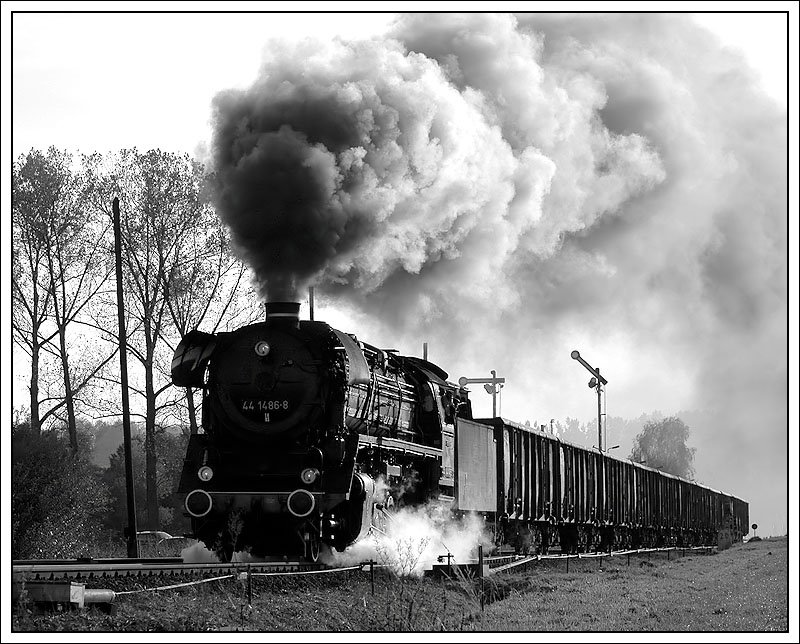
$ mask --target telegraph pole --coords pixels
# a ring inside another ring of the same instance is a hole
[[[123,298],[121,236],[119,201],[115,196],[112,206],[115,244],[118,321],[122,403],[123,432],[125,459],[127,511],[128,516],[127,537],[127,549],[129,558],[138,558],[138,547],[132,460],[127,361],[127,348]]]

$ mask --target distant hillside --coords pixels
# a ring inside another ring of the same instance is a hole
[[[91,456],[91,462],[95,465],[102,468],[108,468],[110,457],[123,442],[123,435],[122,422],[115,424],[111,424],[99,423],[89,429],[93,437],[93,448]]]

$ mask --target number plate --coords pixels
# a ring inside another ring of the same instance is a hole
[[[255,421],[268,423],[273,422],[277,422],[284,419],[290,410],[291,405],[288,399],[242,399],[238,405],[239,409],[243,416]]]

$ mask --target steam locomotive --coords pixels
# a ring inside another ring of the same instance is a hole
[[[340,551],[385,525],[386,516],[399,506],[439,503],[458,513],[479,512],[492,528],[497,545],[524,552],[545,551],[558,541],[564,551],[626,545],[691,544],[714,541],[723,527],[739,539],[748,531],[748,505],[743,500],[646,467],[565,442],[547,433],[500,418],[474,419],[467,390],[449,381],[447,372],[427,360],[373,347],[320,321],[300,320],[298,302],[267,303],[265,321],[225,333],[190,332],[179,342],[171,366],[174,386],[202,388],[202,424],[204,432],[190,437],[179,487],[195,536],[227,562],[235,551],[248,550],[253,556],[298,556],[316,562],[323,544]]]

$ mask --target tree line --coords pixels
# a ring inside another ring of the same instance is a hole
[[[692,481],[695,475],[694,460],[696,449],[688,446],[690,435],[690,428],[678,415],[665,417],[658,411],[633,419],[611,416],[606,417],[603,424],[604,436],[604,448],[611,455],[618,458],[627,458],[633,461]],[[539,427],[544,431],[550,432],[561,440],[582,446],[597,446],[597,420],[582,424],[577,418],[567,417],[563,422],[555,419],[550,423]],[[629,455],[624,456],[630,446]]]
[[[80,418],[77,431],[79,452],[73,452],[66,432],[51,430],[34,431],[25,419],[17,419],[12,428],[12,506],[11,547],[13,559],[125,556],[127,550],[124,529],[127,523],[126,482],[121,422],[90,421]],[[182,469],[188,436],[172,430],[156,433],[159,530],[178,536],[188,533],[190,527],[182,506],[182,498],[175,493]],[[146,498],[144,438],[143,425],[135,424],[132,429],[133,484],[137,500]],[[147,524],[147,510],[141,502],[136,504],[137,525],[141,531]]]
[[[215,175],[188,155],[155,150],[126,149],[107,154],[76,154],[53,147],[21,154],[12,167],[12,334],[17,353],[15,376],[24,373],[29,394],[23,403],[14,403],[30,433],[64,432],[74,458],[83,450],[77,429],[82,418],[101,419],[119,417],[121,409],[112,200],[120,198],[125,321],[132,411],[143,426],[145,498],[146,529],[159,530],[158,437],[170,426],[183,426],[189,434],[198,432],[197,402],[191,389],[179,390],[171,384],[170,364],[175,347],[185,333],[196,327],[212,332],[227,330],[257,320],[263,315],[246,266],[235,255],[228,233],[212,206]]]

